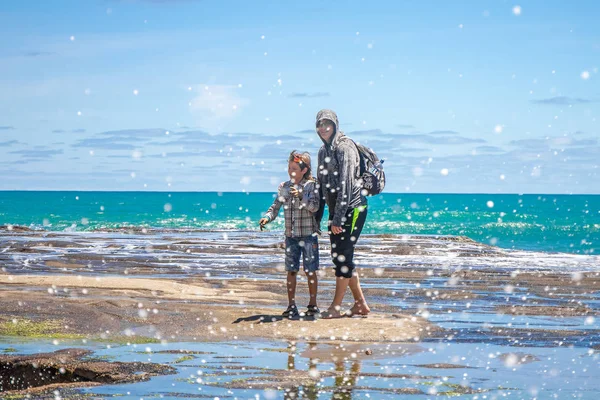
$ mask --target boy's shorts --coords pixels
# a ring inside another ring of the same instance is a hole
[[[303,259],[303,268],[305,272],[316,272],[319,268],[319,257],[318,236],[314,235],[315,236],[299,237],[286,237],[285,242],[285,269],[289,272],[299,272],[300,260],[301,254]]]

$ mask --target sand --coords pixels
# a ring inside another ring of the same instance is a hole
[[[371,313],[367,318],[343,318],[330,320],[306,318],[291,320],[281,317],[281,310],[286,301],[280,281],[230,280],[226,284],[199,278],[188,284],[171,280],[122,277],[91,277],[60,275],[0,275],[0,284],[5,288],[0,294],[0,320],[27,319],[61,321],[64,333],[100,336],[141,335],[169,341],[202,340],[206,341],[250,339],[321,340],[336,340],[378,342],[415,341],[437,329],[424,319],[410,314]]]

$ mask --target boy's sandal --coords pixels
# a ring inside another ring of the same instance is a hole
[[[286,317],[291,318],[299,316],[299,313],[296,305],[289,305],[286,310],[282,313],[282,316]]]
[[[306,316],[311,316],[320,315],[321,313],[318,307],[318,306],[309,305],[308,307],[307,305],[307,309],[305,313]]]

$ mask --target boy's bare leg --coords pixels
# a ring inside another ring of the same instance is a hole
[[[308,283],[309,293],[310,297],[308,306],[317,306],[317,300],[318,280],[318,276],[316,272],[306,272],[307,279]]]
[[[360,285],[359,276],[356,270],[353,275],[349,280],[349,286],[354,298],[355,302],[353,306],[349,311],[350,315],[367,315],[370,311]]]
[[[288,272],[287,275],[287,284],[288,304],[291,305],[295,305],[295,299],[297,279],[297,272]]]

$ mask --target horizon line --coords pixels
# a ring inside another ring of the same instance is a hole
[[[150,190],[77,190],[70,189],[66,190],[54,189],[0,189],[0,193],[9,192],[71,192],[75,193],[79,192],[88,193],[170,193],[243,193],[247,194],[258,193],[274,193],[274,191],[221,191],[217,190],[207,191],[190,191],[176,190],[172,191]],[[573,196],[583,195],[592,196],[600,196],[600,193],[518,193],[516,192],[508,193],[472,192],[386,192],[379,195],[515,195],[519,196],[528,195],[550,195]],[[366,197],[377,197],[378,195]]]

